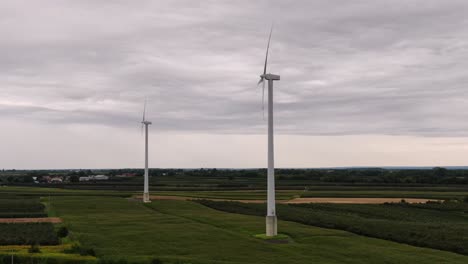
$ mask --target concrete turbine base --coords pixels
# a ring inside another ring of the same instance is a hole
[[[149,193],[144,193],[143,196],[143,202],[146,203],[150,203],[151,202],[149,197]]]
[[[277,234],[277,217],[275,216],[266,216],[266,236],[276,236]]]

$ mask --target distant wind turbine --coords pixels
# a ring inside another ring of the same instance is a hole
[[[262,95],[262,100],[264,101],[265,84],[265,80],[269,81],[268,82],[268,161],[267,184],[267,204],[266,227],[266,236],[277,236],[277,219],[276,215],[275,194],[275,187],[274,164],[274,144],[273,121],[273,81],[280,80],[280,76],[268,73],[267,75],[267,70],[268,54],[273,27],[272,25],[269,35],[264,66],[264,70],[257,85],[262,84],[263,88]]]
[[[146,203],[152,202],[150,201],[149,192],[149,183],[148,162],[148,126],[152,124],[152,122],[148,121],[145,119],[146,109],[146,101],[145,99],[144,107],[143,116],[141,124],[142,124],[141,128],[143,129],[143,125],[145,129],[145,162],[144,181],[144,185],[143,202]]]

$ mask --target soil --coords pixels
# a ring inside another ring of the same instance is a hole
[[[317,198],[296,198],[285,202],[289,204],[310,203],[330,203],[353,204],[373,204],[394,203],[398,203],[404,200],[408,203],[425,203],[428,201],[438,201],[431,199],[407,198],[337,198],[319,197],[321,198],[315,197]]]
[[[62,221],[62,219],[57,217],[45,217],[43,218],[0,218],[0,223],[61,223]]]

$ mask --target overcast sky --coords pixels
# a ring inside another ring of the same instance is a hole
[[[468,2],[464,0],[382,0],[200,1],[74,1],[43,1],[1,0],[0,8],[0,168],[114,168],[143,166],[143,138],[139,130],[144,99],[148,100],[147,117],[154,123],[150,128],[150,167],[266,167],[266,123],[262,117],[262,91],[256,84],[261,73],[269,27],[274,22],[268,72],[281,75],[281,81],[275,83],[276,162],[279,167],[468,165]]]

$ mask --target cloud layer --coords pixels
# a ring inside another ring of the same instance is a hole
[[[144,99],[148,97],[150,118],[154,129],[163,131],[255,134],[264,132],[261,108],[261,89],[255,85],[261,71],[267,35],[271,21],[275,23],[269,69],[283,78],[275,84],[276,131],[283,134],[326,135],[375,134],[432,136],[465,136],[468,130],[467,92],[468,44],[468,3],[462,0],[442,1],[433,0],[359,1],[158,1],[41,1],[16,1],[1,1],[0,11],[0,119],[28,122],[68,124],[99,124],[128,128],[138,125]]]

